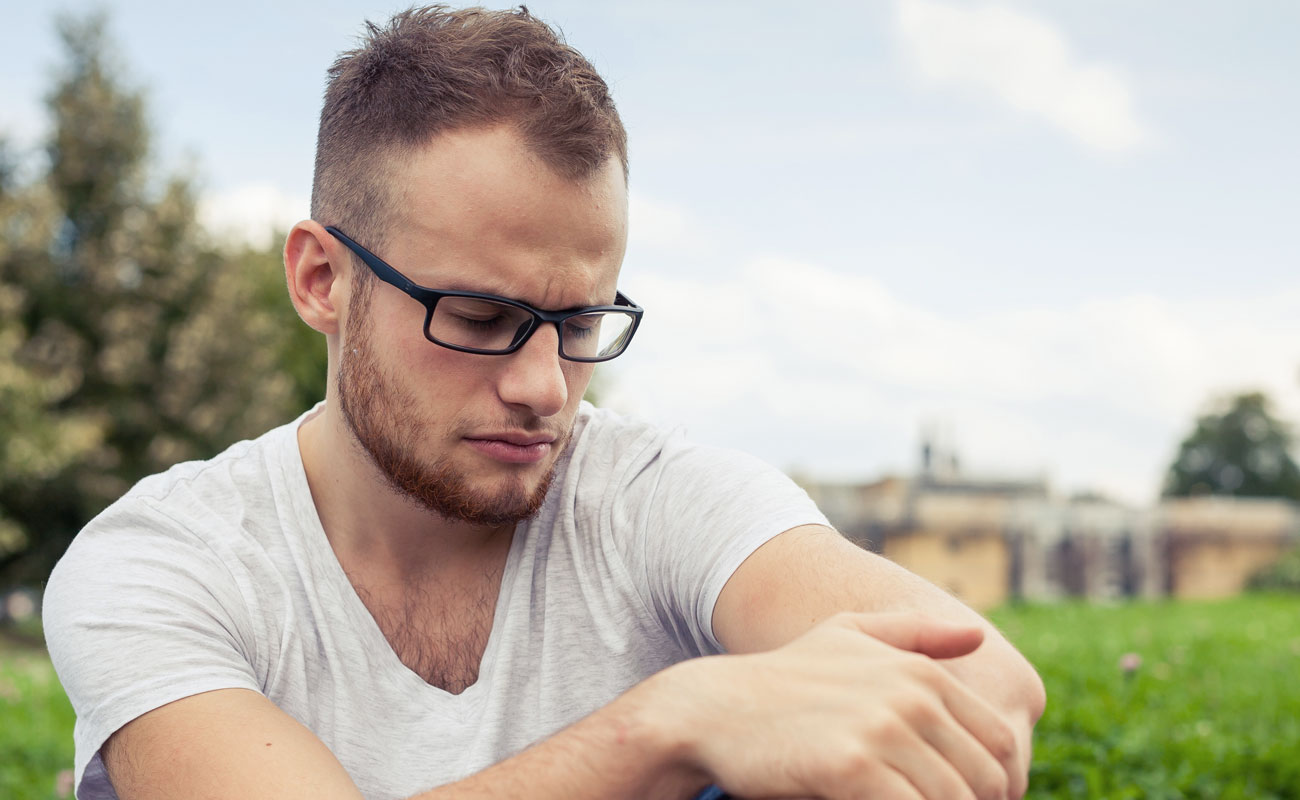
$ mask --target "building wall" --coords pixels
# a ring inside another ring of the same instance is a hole
[[[1252,574],[1277,560],[1287,547],[1288,541],[1281,537],[1247,537],[1221,536],[1175,536],[1170,544],[1171,595],[1184,599],[1204,599],[1231,596],[1243,590]]]
[[[1283,553],[1295,534],[1300,517],[1294,504],[1276,499],[1209,497],[1166,499],[1159,508],[1165,539],[1169,594],[1181,598],[1210,598],[1228,596],[1240,592],[1254,572],[1274,562]]]
[[[987,609],[1016,596],[1034,600],[1076,597],[1098,600],[1169,595],[1177,597],[1216,597],[1238,593],[1254,572],[1276,560],[1300,535],[1300,504],[1274,499],[1215,497],[1165,499],[1156,506],[1135,509],[1096,498],[1058,498],[1030,484],[1005,486],[968,480],[958,485],[936,485],[933,481],[892,478],[865,485],[804,483],[837,528],[862,546],[877,551],[953,593],[976,608]]]

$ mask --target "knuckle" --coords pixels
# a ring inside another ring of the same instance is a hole
[[[829,768],[829,776],[837,785],[851,786],[869,777],[878,766],[872,749],[859,743],[851,743],[840,748]]]
[[[1010,726],[1004,723],[998,723],[989,733],[986,744],[994,757],[1004,764],[1012,761],[1016,758],[1018,751],[1016,738]]]
[[[894,699],[894,707],[899,716],[911,723],[912,726],[928,726],[938,721],[941,716],[935,696],[925,692],[914,691],[905,693],[901,693]]]
[[[902,715],[895,709],[892,713],[881,714],[873,719],[866,727],[864,740],[883,743],[897,741],[908,733],[909,726]]]

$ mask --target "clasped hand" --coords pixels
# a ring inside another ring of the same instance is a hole
[[[972,653],[984,640],[981,628],[947,623],[925,615],[844,613],[832,617],[783,647],[762,653],[701,659],[679,665],[690,670],[682,708],[698,734],[689,742],[690,760],[734,796],[747,798],[812,797],[834,800],[968,800],[1000,800],[1021,798],[1027,787],[1027,747],[1022,747],[1015,728],[999,711],[956,679],[941,661]]]

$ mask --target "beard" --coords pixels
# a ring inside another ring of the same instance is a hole
[[[492,489],[473,487],[465,474],[453,465],[447,454],[429,463],[418,455],[420,445],[427,440],[426,432],[434,426],[423,424],[417,415],[420,406],[413,393],[397,385],[379,368],[371,352],[368,326],[364,322],[364,308],[347,319],[347,343],[352,355],[341,358],[337,386],[342,415],[355,440],[395,491],[445,519],[483,526],[502,526],[531,518],[541,508],[554,477],[558,458],[531,490],[519,475],[510,474]],[[528,419],[517,418],[499,427],[539,430],[538,417],[530,415]],[[564,452],[571,430],[553,441],[553,452]],[[469,427],[457,424],[452,431]]]

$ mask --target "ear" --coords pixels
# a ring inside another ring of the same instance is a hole
[[[310,219],[297,223],[289,232],[284,249],[284,260],[288,289],[292,302],[300,317],[312,328],[327,335],[338,334],[349,284],[347,274],[350,264],[339,244],[321,225]]]

